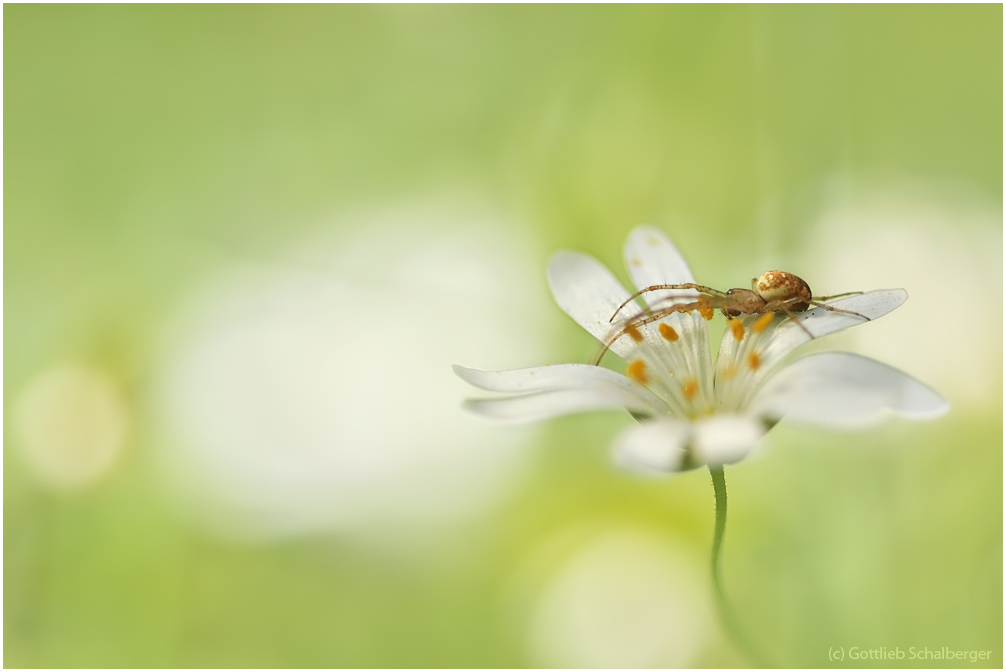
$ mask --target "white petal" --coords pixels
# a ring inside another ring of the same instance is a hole
[[[533,393],[561,391],[584,391],[594,395],[598,399],[611,400],[609,405],[599,407],[623,407],[649,415],[666,413],[668,409],[664,402],[644,386],[612,370],[598,366],[576,363],[497,371],[482,371],[456,365],[452,367],[456,375],[472,385],[486,391],[527,395]]]
[[[756,442],[765,432],[764,426],[756,419],[746,416],[721,414],[696,422],[694,429],[693,446],[697,454],[702,460],[711,465],[719,465],[735,463],[746,457]]]
[[[646,422],[633,426],[622,432],[616,440],[614,447],[614,460],[618,465],[628,469],[654,472],[672,472],[680,470],[684,459],[686,446],[692,429],[687,421],[661,420]]]
[[[455,374],[470,384],[486,391],[505,393],[522,393],[537,392],[558,389],[571,389],[599,384],[608,384],[630,389],[646,390],[623,375],[604,367],[579,363],[564,364],[495,371],[483,371],[456,365],[451,366]]]
[[[637,288],[644,289],[653,285],[694,283],[694,278],[687,263],[679,251],[662,231],[652,226],[642,225],[632,230],[626,243],[624,253],[626,266]],[[683,340],[678,347],[681,359],[672,359],[668,363],[671,368],[682,371],[681,375],[693,378],[700,382],[700,389],[704,392],[712,389],[711,380],[711,360],[709,351],[708,328],[705,320],[696,313],[674,313],[641,330],[652,350],[659,351],[668,347],[659,334],[659,326],[662,322],[673,328]],[[689,290],[654,290],[643,295],[647,304],[655,308],[673,305],[672,297],[698,297],[698,291]],[[623,310],[624,316],[631,316],[633,310],[638,311],[638,306],[628,306]],[[709,400],[698,400],[707,404]]]
[[[649,415],[655,413],[652,405],[641,400],[639,396],[622,392],[616,388],[595,388],[593,389],[577,389],[555,390],[525,395],[492,399],[470,399],[465,401],[463,405],[466,409],[490,419],[508,422],[533,422],[576,413],[601,410],[624,409],[643,415]]]
[[[876,290],[837,299],[828,302],[829,307],[857,313],[870,320],[874,320],[892,311],[904,303],[908,298],[908,293],[903,289],[888,289],[886,290]],[[856,315],[835,311],[822,307],[818,307],[801,315],[797,319],[805,324],[816,338],[853,326],[864,323],[864,320]]]
[[[770,342],[761,354],[764,371],[768,371],[771,367],[798,347],[811,340],[811,336],[818,338],[855,326],[863,324],[883,316],[900,306],[907,300],[909,294],[903,289],[874,290],[873,291],[829,301],[828,306],[857,313],[870,320],[843,312],[832,311],[822,307],[815,308],[798,315],[794,321],[786,321],[776,328],[770,337]]]
[[[562,309],[579,324],[599,340],[604,342],[615,332],[610,320],[617,308],[630,296],[605,266],[591,256],[574,251],[560,250],[551,257],[548,266],[548,281],[555,300]],[[633,350],[630,339],[622,338],[610,348],[619,355],[628,356]]]
[[[624,251],[626,266],[634,282],[639,289],[658,284],[673,284],[694,283],[694,278],[684,258],[663,232],[655,227],[644,225],[634,229],[627,240]]]
[[[948,410],[949,404],[933,390],[899,370],[868,358],[848,353],[835,352],[810,355],[787,366],[770,379],[755,399],[753,412],[776,419],[784,417],[796,421],[841,428],[868,426],[891,414],[913,419],[927,419],[937,417]]]

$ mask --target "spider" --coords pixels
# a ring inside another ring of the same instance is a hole
[[[613,322],[619,313],[636,298],[650,291],[691,289],[700,293],[696,299],[658,307],[654,306],[626,320],[621,328],[604,343],[604,347],[594,360],[594,364],[599,364],[605,353],[621,336],[628,334],[635,340],[641,340],[638,328],[674,313],[698,311],[707,319],[711,319],[714,310],[719,309],[728,319],[743,315],[783,313],[792,320],[796,313],[806,311],[812,306],[821,307],[829,311],[845,313],[859,317],[868,322],[870,318],[855,312],[826,305],[824,301],[862,293],[858,292],[849,292],[832,296],[814,297],[809,286],[804,280],[789,272],[773,270],[752,279],[752,289],[734,288],[725,292],[693,283],[653,285],[637,291],[618,307],[609,321]],[[658,302],[675,301],[693,298],[685,296],[672,296]],[[795,321],[812,339],[812,334],[802,322]]]

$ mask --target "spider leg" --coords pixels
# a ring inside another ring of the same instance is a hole
[[[701,300],[684,304],[676,304],[657,310],[649,310],[639,314],[636,319],[645,316],[645,318],[635,322],[631,325],[637,328],[656,321],[676,312],[689,312],[703,308],[712,308],[712,305]]]
[[[786,307],[782,306],[781,309],[789,318],[792,322],[798,325],[809,337],[812,341],[815,337],[809,330],[803,323],[802,321],[797,320],[795,315],[789,310]]]
[[[853,291],[829,296],[825,296],[811,297],[816,301],[827,301],[848,296],[863,294],[865,292],[859,291]]]
[[[655,311],[673,307],[675,312],[689,312],[705,308],[717,309],[723,306],[728,299],[724,296],[710,295],[712,296],[701,295],[697,298],[693,296],[674,296],[666,297],[657,301],[650,305],[650,308],[643,311],[637,317],[654,312]]]
[[[591,365],[600,366],[601,361],[610,348],[611,343],[604,343],[595,356],[591,360]]]
[[[811,300],[807,303],[824,308],[828,311],[844,313],[862,318],[866,321],[871,321],[869,318],[859,313],[827,305],[817,300]],[[863,292],[857,292],[858,294]]]
[[[759,311],[763,313],[770,312],[783,312],[791,321],[796,324],[813,340],[814,336],[802,322],[796,319],[796,315],[788,309],[787,304],[791,304],[801,302],[801,299],[795,297],[793,298],[769,302]]]
[[[609,321],[613,322],[615,318],[627,305],[635,299],[650,291],[676,289],[692,289],[711,296],[720,297],[727,297],[726,293],[706,286],[698,285],[694,283],[684,283],[682,284],[667,284],[653,285],[640,290],[633,294],[617,308]]]
[[[645,325],[661,319],[676,312],[688,312],[709,306],[705,296],[700,300],[687,303],[674,305],[655,310],[645,310],[628,319],[623,326],[604,342],[601,349],[590,362],[594,365],[599,365],[603,357],[619,338]]]

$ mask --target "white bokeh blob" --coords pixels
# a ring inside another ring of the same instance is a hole
[[[706,592],[707,582],[691,555],[665,538],[644,530],[614,529],[597,535],[582,545],[551,573],[536,598],[529,623],[528,644],[533,666],[556,668],[613,668],[684,667],[690,665],[707,643],[714,629]]]
[[[951,407],[999,404],[1002,381],[1002,213],[959,199],[951,200],[904,189],[865,197],[857,205],[834,208],[820,219],[808,255],[815,270],[815,293],[827,294],[845,291],[900,287],[907,289],[910,300],[884,320],[849,330],[828,345],[868,355],[901,369],[934,388],[951,402]]]
[[[403,526],[469,520],[495,505],[511,491],[526,456],[522,448],[533,430],[501,430],[464,413],[459,403],[471,391],[450,371],[453,363],[483,367],[514,366],[543,360],[551,320],[541,265],[544,254],[500,223],[446,212],[403,209],[355,218],[352,236],[339,231],[315,237],[276,255],[273,263],[236,266],[197,292],[172,331],[157,384],[158,413],[169,438],[163,451],[181,503],[196,518],[223,534],[262,538],[321,531],[357,531],[393,534]]]

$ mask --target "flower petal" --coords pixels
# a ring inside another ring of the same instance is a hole
[[[668,411],[666,403],[642,385],[612,370],[598,366],[574,363],[498,371],[482,371],[456,365],[452,367],[456,375],[475,387],[492,392],[528,395],[535,393],[562,391],[583,391],[591,393],[598,399],[611,400],[611,404],[599,408],[622,407],[647,414],[662,414]]]
[[[626,265],[633,281],[639,289],[658,284],[674,284],[693,283],[694,279],[690,270],[682,255],[662,231],[649,225],[642,225],[634,229],[628,237],[624,251]],[[669,290],[664,296],[674,294]],[[685,291],[694,294],[692,290]]]
[[[635,425],[622,432],[616,440],[613,453],[616,464],[630,470],[662,473],[679,471],[684,463],[685,451],[691,431],[690,423],[683,421],[662,419]]]
[[[510,393],[523,393],[538,392],[559,389],[571,389],[593,385],[598,383],[643,389],[625,376],[604,367],[579,363],[564,364],[495,371],[484,371],[457,365],[452,366],[453,372],[472,386],[491,392]]]
[[[812,340],[811,335],[816,339],[836,332],[874,320],[894,310],[907,300],[909,294],[903,289],[877,290],[829,301],[828,306],[860,314],[869,320],[844,312],[834,311],[821,307],[799,314],[795,318],[779,325],[770,336],[769,343],[760,354],[762,361],[762,371],[767,371],[798,347]]]
[[[669,347],[658,331],[664,323],[682,339],[674,354],[668,353],[665,366],[680,373],[681,379],[690,378],[698,382],[701,398],[695,401],[700,406],[709,406],[713,402],[705,395],[712,390],[712,372],[707,323],[698,313],[678,313],[671,314],[640,330],[652,352],[660,353]],[[628,237],[624,251],[626,267],[637,288],[641,290],[654,285],[694,283],[694,278],[687,263],[679,251],[662,231],[648,224],[634,228]],[[682,290],[655,290],[645,293],[644,298],[650,308],[661,308],[695,299],[671,300],[678,297],[699,297],[696,290]],[[632,305],[623,309],[622,315],[627,318],[638,312],[638,306]]]
[[[868,358],[844,352],[829,352],[807,356],[785,367],[770,379],[756,397],[752,409],[758,414],[775,419],[785,417],[796,421],[840,428],[852,428],[873,425],[890,413],[912,419],[927,419],[937,417],[948,410],[949,404],[933,390],[899,370]]]
[[[605,266],[589,255],[567,250],[560,250],[551,257],[548,264],[548,282],[557,304],[572,318],[600,341],[605,342],[615,331],[610,320],[615,311],[630,295]],[[611,346],[611,350],[622,356],[628,356],[633,350],[629,339],[621,339]]]
[[[694,427],[693,446],[698,457],[707,463],[714,466],[738,462],[748,455],[754,445],[765,433],[765,427],[754,418],[740,415],[720,414],[698,421]]]
[[[596,389],[567,389],[547,391],[524,395],[490,399],[467,399],[462,406],[472,412],[490,419],[508,422],[534,422],[561,416],[589,411],[623,409],[642,415],[654,414],[653,406],[634,394],[627,394],[615,388]]]

